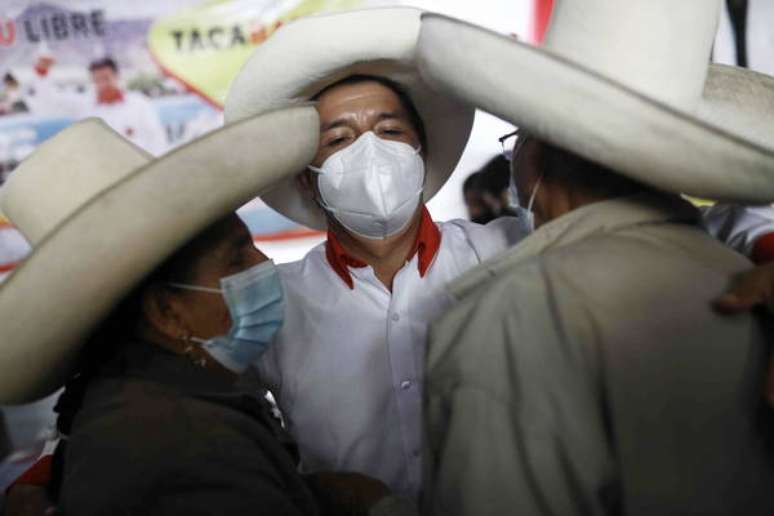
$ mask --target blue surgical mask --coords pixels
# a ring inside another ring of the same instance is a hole
[[[509,188],[509,202],[511,209],[515,211],[517,215],[523,235],[527,236],[535,231],[534,213],[532,209],[536,195],[542,182],[542,174],[538,179],[531,194],[526,208],[522,207],[519,201],[518,192],[513,175],[512,173]]]
[[[271,344],[276,334],[282,325],[284,316],[283,290],[277,270],[272,261],[267,261],[241,272],[221,279],[219,289],[169,282],[170,286],[190,290],[222,294],[231,316],[232,326],[227,334],[206,339],[191,336],[189,340],[200,343],[207,352],[222,365],[237,374],[243,373],[249,365],[255,362]]]

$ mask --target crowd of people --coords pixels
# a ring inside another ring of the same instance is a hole
[[[22,163],[4,188],[1,208],[32,244],[33,252],[0,289],[0,402],[20,403],[65,387],[57,406],[60,442],[9,489],[7,515],[197,514],[370,515],[772,514],[774,458],[771,452],[774,367],[769,368],[774,306],[774,265],[770,264],[774,222],[774,148],[759,139],[774,130],[766,116],[774,79],[737,68],[707,65],[721,2],[557,0],[545,47],[536,48],[458,20],[409,8],[382,8],[303,18],[280,29],[252,55],[230,87],[223,128],[157,159],[128,144],[120,132],[92,119],[63,130]],[[470,135],[475,107],[491,113],[520,128],[500,139],[506,151],[467,180],[464,193],[471,220],[434,221],[424,205],[450,177]],[[327,239],[298,262],[276,265],[257,249],[234,209],[255,195],[292,220],[327,232]],[[79,179],[62,184],[56,204],[45,187],[55,163]],[[699,210],[684,195],[727,201]]]

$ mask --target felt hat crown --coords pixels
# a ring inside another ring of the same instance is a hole
[[[703,93],[713,41],[716,33],[721,5],[717,0],[628,0],[624,2],[607,0],[557,0],[544,41],[544,49],[575,63],[583,64],[590,70],[652,98],[673,106],[692,111],[696,106]]]
[[[421,70],[429,83],[511,122],[542,139],[660,189],[718,200],[757,203],[774,201],[774,90],[772,78],[746,70],[708,65],[722,0],[625,0],[557,0],[543,47],[533,47],[458,20],[432,14],[425,14],[417,52]]]

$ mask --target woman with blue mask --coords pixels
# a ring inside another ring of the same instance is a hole
[[[37,493],[69,514],[88,515],[117,514],[159,515],[186,514],[238,515],[256,513],[310,515],[358,511],[393,503],[384,484],[357,474],[300,476],[295,446],[273,416],[259,379],[240,376],[271,344],[284,319],[284,294],[274,264],[255,248],[247,226],[234,214],[221,215],[244,201],[234,192],[266,185],[273,173],[292,170],[308,159],[303,148],[315,148],[317,116],[304,108],[223,129],[156,162],[98,121],[83,122],[61,132],[26,160],[4,192],[2,208],[35,246],[30,257],[0,289],[0,309],[15,292],[16,317],[3,317],[4,349],[0,394],[4,402],[21,402],[44,394],[66,382],[57,406],[60,441],[49,468],[48,493]],[[243,149],[236,160],[218,169],[220,188],[212,188],[210,168],[201,157],[210,155],[253,132],[295,132],[301,139],[301,148],[271,146],[271,163],[264,161],[269,151]],[[69,207],[57,206],[38,185],[55,163],[80,175],[66,185]],[[175,202],[158,204],[147,192],[188,205],[184,217],[178,217]],[[40,264],[65,262],[71,256],[81,262],[57,271]],[[93,193],[94,182],[107,175],[116,182]],[[12,489],[6,514],[36,514],[17,510]],[[56,338],[43,348],[51,353],[35,352],[52,329]],[[78,356],[75,364],[52,348],[64,341],[63,353]],[[45,296],[31,286],[47,275]],[[105,245],[113,232],[121,235],[120,245]],[[74,146],[91,158],[73,161]],[[50,247],[69,235],[81,241]],[[104,314],[97,307],[102,299],[113,300]],[[24,310],[24,299],[34,299],[36,310]],[[28,217],[32,205],[46,220]],[[33,373],[41,360],[47,375]],[[12,360],[15,353],[23,354],[26,363]],[[142,215],[120,216],[125,208]],[[35,328],[29,320],[46,315]],[[207,195],[207,203],[188,202]],[[138,188],[143,181],[153,188]]]
[[[162,265],[128,297],[90,341],[78,375],[69,382],[58,404],[58,429],[67,436],[55,458],[54,485],[63,511],[74,514],[105,514],[130,505],[137,514],[178,514],[194,507],[205,514],[234,514],[269,509],[284,514],[319,514],[324,496],[312,488],[324,489],[297,474],[295,448],[271,413],[259,384],[236,378],[269,346],[282,321],[282,291],[274,264],[253,246],[251,235],[235,214],[213,225]],[[363,485],[385,497],[388,491],[381,483],[355,476],[337,480],[356,493]],[[136,436],[133,421],[142,421],[147,433]],[[219,494],[218,486],[241,495]]]

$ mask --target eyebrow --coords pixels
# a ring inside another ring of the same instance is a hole
[[[349,126],[349,121],[345,117],[341,117],[332,121],[323,125],[320,130],[324,132],[340,127],[344,127]],[[402,113],[395,111],[389,112],[383,112],[379,114],[377,118],[377,123],[385,120],[400,119],[406,118],[400,114]]]
[[[401,116],[399,112],[383,112],[378,116],[377,120],[380,121],[394,119],[398,119],[405,118]]]
[[[348,126],[349,122],[344,118],[340,118],[333,121],[323,125],[321,128],[321,132],[325,132],[332,129],[344,126]]]

